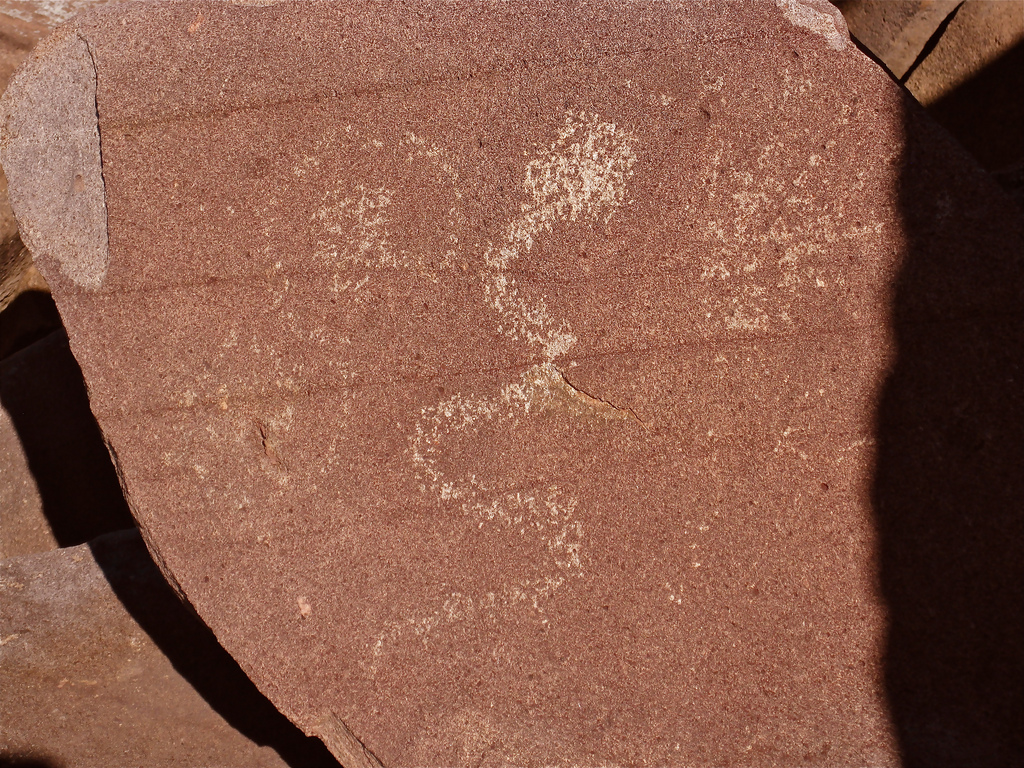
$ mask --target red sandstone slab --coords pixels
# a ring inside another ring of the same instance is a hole
[[[388,3],[140,4],[89,15],[58,33],[9,91],[3,153],[21,229],[55,294],[134,512],[155,557],[261,689],[304,730],[321,736],[345,764],[896,764],[897,749],[884,694],[885,609],[879,591],[873,509],[877,400],[894,357],[891,303],[902,260],[912,249],[937,247],[932,265],[957,264],[967,223],[1006,201],[942,136],[927,136],[925,152],[967,180],[911,229],[899,207],[905,97],[848,42],[841,19],[827,4],[771,3],[408,6]],[[960,303],[949,276],[924,270],[925,286],[908,304],[949,322],[1018,307],[1019,278],[1007,279],[980,304]],[[1006,220],[977,241],[1000,265],[1011,264],[1021,236]],[[44,115],[22,106],[45,91],[54,115],[75,116],[55,145]],[[84,118],[94,94],[98,127]]]

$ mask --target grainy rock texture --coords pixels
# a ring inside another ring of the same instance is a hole
[[[80,766],[212,766],[248,768],[290,765],[313,766],[331,764],[297,732],[282,731],[279,716],[264,699],[261,711],[245,710],[245,703],[262,699],[202,624],[177,599],[151,561],[136,530],[104,536],[89,544],[0,562],[0,662],[4,677],[4,694],[0,699],[0,763],[13,765]],[[153,642],[152,634],[172,641],[169,653]],[[185,675],[203,678],[197,691]]]
[[[843,35],[842,19],[822,3],[516,4],[281,3],[266,7],[197,3],[129,5],[79,18],[70,34],[86,41],[94,64],[109,243],[103,271],[40,253],[134,513],[157,560],[255,682],[295,722],[352,765],[497,764],[897,764],[899,751],[938,724],[945,755],[1013,755],[1020,658],[1005,641],[1021,629],[1005,587],[1020,583],[1019,533],[1021,392],[1004,384],[1019,375],[1021,236],[1001,194]],[[933,618],[946,616],[939,561],[987,591],[963,612],[985,625],[989,667]],[[969,481],[943,451],[949,407],[967,419]],[[48,149],[5,132],[2,150],[13,188],[29,154]],[[977,742],[972,680],[986,672],[985,742]],[[988,375],[965,386],[969,355],[982,348]],[[974,539],[956,534],[964,508],[983,516]],[[931,628],[942,659],[913,643]],[[978,543],[990,559],[972,571]],[[945,351],[943,339],[976,340]]]

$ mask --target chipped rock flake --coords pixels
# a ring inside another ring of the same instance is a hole
[[[81,288],[95,292],[103,287],[109,264],[109,249],[104,181],[101,167],[100,142],[96,108],[96,70],[90,47],[71,24],[56,31],[45,43],[52,56],[31,56],[12,78],[2,100],[5,106],[20,99],[34,104],[30,114],[9,114],[0,127],[0,158],[10,186],[11,202],[16,211],[23,241],[35,258],[46,257],[58,261],[62,276]],[[46,145],[43,154],[37,150],[39,144]]]
[[[849,34],[841,12],[825,0],[776,0],[776,4],[783,12],[786,18],[793,24],[807,29],[813,33],[822,37],[827,41],[830,47],[836,50],[843,50],[849,42]]]

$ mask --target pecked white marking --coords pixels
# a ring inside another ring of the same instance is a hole
[[[410,634],[427,644],[438,627],[478,615],[496,622],[502,610],[525,609],[543,615],[545,603],[570,579],[583,576],[583,526],[576,514],[577,499],[556,485],[530,490],[500,491],[498,481],[486,482],[471,474],[449,478],[438,465],[448,437],[497,419],[504,419],[511,431],[523,420],[558,404],[597,410],[604,418],[628,418],[624,413],[573,390],[552,362],[570,350],[577,340],[566,321],[551,316],[543,299],[527,300],[507,272],[512,262],[530,252],[538,238],[563,223],[608,221],[617,208],[626,203],[626,184],[636,160],[633,135],[593,114],[569,112],[553,143],[526,164],[523,183],[528,198],[504,229],[504,241],[486,249],[483,282],[486,299],[500,319],[502,334],[540,347],[546,362],[527,369],[518,381],[507,383],[495,397],[468,397],[458,393],[422,410],[410,442],[411,461],[424,490],[435,495],[442,503],[457,503],[462,513],[481,529],[543,542],[547,565],[537,574],[508,581],[499,591],[473,596],[454,591],[433,612],[386,624],[372,648],[371,674],[375,674],[386,645]]]
[[[342,197],[339,190],[330,190],[324,196],[321,207],[313,218],[322,223],[324,234],[317,242],[316,256],[328,263],[356,263],[369,266],[377,264],[394,267],[407,266],[400,257],[394,253],[388,240],[388,208],[395,193],[385,187],[368,188],[364,185],[356,185],[354,195]]]
[[[436,280],[436,259],[416,249],[406,249],[401,242],[395,242],[394,220],[401,221],[407,205],[415,200],[401,192],[415,193],[422,181],[399,183],[397,189],[375,180],[368,183],[356,183],[344,177],[325,193],[310,220],[314,242],[314,255],[336,286],[343,280],[336,269],[367,268],[367,272],[382,268],[410,269]],[[457,202],[463,197],[458,185],[459,177],[447,153],[439,146],[412,132],[406,132],[394,147],[375,137],[365,137],[360,130],[349,124],[344,130],[344,141],[359,141],[359,148],[380,162],[380,167],[395,167],[396,160],[411,168],[426,169],[438,186],[447,188],[453,202],[443,218],[443,225],[449,233],[444,244],[444,257],[449,264],[454,262],[458,240],[455,231],[460,214]],[[322,173],[316,152],[303,158],[293,171],[298,178],[317,177]],[[330,146],[338,138],[320,139],[316,150]]]
[[[540,155],[527,164],[523,185],[528,196],[519,216],[507,224],[503,243],[489,247],[485,257],[487,268],[483,283],[487,300],[502,319],[502,331],[511,338],[524,340],[542,347],[547,360],[552,361],[569,350],[577,340],[565,322],[551,317],[542,298],[529,302],[521,294],[514,278],[507,275],[511,262],[531,251],[537,237],[552,230],[555,223],[608,220],[617,208],[626,202],[626,182],[636,161],[632,134],[587,112],[568,113],[555,141]]]
[[[422,410],[410,442],[411,460],[424,491],[434,493],[442,502],[457,503],[463,515],[483,531],[542,542],[547,563],[534,577],[520,577],[504,584],[499,591],[471,597],[453,591],[443,605],[428,614],[386,624],[373,648],[372,673],[386,644],[409,634],[427,644],[438,627],[477,616],[495,622],[502,610],[522,608],[543,615],[544,605],[569,578],[583,576],[583,527],[576,515],[577,499],[556,485],[534,490],[498,491],[496,482],[487,482],[472,474],[450,479],[438,465],[446,437],[497,420],[513,431],[523,419],[553,406],[556,389],[567,385],[552,364],[542,364],[526,370],[519,381],[507,384],[495,398],[468,398],[458,393]],[[457,611],[451,610],[454,600],[462,607]]]
[[[846,285],[843,274],[828,271],[826,256],[842,241],[857,241],[865,250],[875,246],[884,224],[877,221],[859,222],[847,212],[842,196],[818,193],[830,185],[827,155],[812,154],[800,158],[784,140],[771,141],[762,147],[755,164],[745,171],[730,153],[733,138],[722,132],[712,132],[711,139],[718,147],[708,153],[708,164],[702,176],[708,200],[716,200],[723,213],[706,221],[703,236],[712,247],[700,262],[700,280],[718,283],[715,296],[705,301],[709,319],[731,331],[760,332],[778,330],[792,323],[786,308],[810,287],[823,292],[838,291]],[[788,92],[799,99],[813,90],[813,83],[794,80],[786,70],[782,73]],[[840,126],[848,121],[848,112],[842,108],[836,117]],[[835,142],[829,142],[823,149],[832,150]]]

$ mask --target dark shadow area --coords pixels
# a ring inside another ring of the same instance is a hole
[[[1024,766],[1024,315],[1024,235],[1020,210],[908,96],[906,100],[906,138],[900,205],[908,240],[905,260],[893,295],[893,328],[897,355],[881,396],[877,428],[877,463],[873,495],[879,533],[881,587],[891,615],[885,662],[886,694],[906,767]]]
[[[154,563],[137,531],[125,531],[96,539],[88,544],[94,557],[115,593],[134,619],[158,646],[175,668],[228,723],[254,743],[272,748],[293,768],[337,768],[339,764],[319,739],[308,737],[278,711],[256,687],[236,662],[221,646],[212,632],[172,590]]]
[[[1001,170],[993,175],[996,180],[1011,196],[1015,200],[1023,212],[1024,210],[1024,161],[1015,165]]]
[[[12,419],[43,500],[44,511],[62,547],[88,542],[110,585],[131,615],[181,674],[228,723],[256,744],[271,747],[293,768],[337,767],[338,763],[318,739],[307,737],[264,697],[200,619],[177,596],[153,562],[140,537],[135,527],[101,434],[90,408],[81,370],[70,351],[63,328],[0,362],[0,400]],[[0,766],[54,766],[44,758],[31,755],[0,755]]]
[[[963,144],[987,170],[995,172],[1024,163],[1024,43],[1019,43],[1005,54],[981,70],[974,76],[928,107],[928,112]]]
[[[82,544],[99,535],[135,526],[126,504],[99,429],[91,412],[81,372],[69,348],[66,335],[61,328],[0,362],[0,401],[14,425],[41,497],[44,513],[58,543],[63,546]],[[5,323],[14,304],[2,313]]]
[[[64,763],[39,754],[34,752],[0,752],[0,768],[64,768]]]
[[[0,314],[0,360],[3,360],[46,336],[54,331],[62,328],[61,318],[52,298],[48,292],[31,290],[20,293]]]

